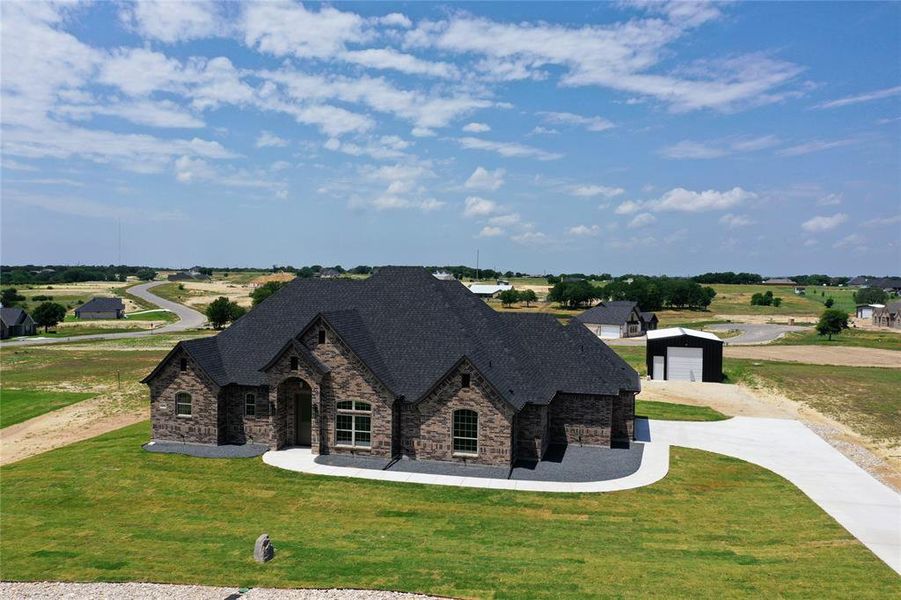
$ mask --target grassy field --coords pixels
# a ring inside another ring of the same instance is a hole
[[[729,417],[709,407],[704,407],[645,400],[636,400],[636,416],[652,419],[679,421],[714,421],[723,420]]]
[[[901,333],[886,331],[855,329],[844,330],[841,334],[835,335],[831,341],[825,336],[818,336],[815,331],[799,332],[790,332],[773,343],[781,345],[810,345],[867,347],[901,351]]]
[[[183,286],[180,288],[180,282],[171,282],[162,284],[153,288],[153,294],[170,301],[182,303],[191,296],[191,291]]]
[[[178,320],[176,313],[163,309],[152,309],[148,312],[146,311],[142,311],[135,313],[126,314],[126,319],[130,321],[159,321],[174,322]]]
[[[791,286],[741,285],[725,284],[712,284],[717,294],[709,308],[712,313],[724,315],[736,314],[778,316],[818,315],[823,309],[822,304],[806,296],[799,296],[795,294]],[[775,296],[781,297],[783,301],[780,307],[766,306],[751,306],[750,301],[753,293],[764,293],[771,290]]]
[[[90,392],[71,392],[40,390],[27,390],[2,388],[0,392],[0,428],[7,427],[86,399],[95,395]]]
[[[2,468],[3,485],[17,492],[4,498],[0,518],[0,552],[5,580],[146,581],[236,586],[381,588],[465,597],[522,598],[653,597],[842,597],[883,598],[901,593],[898,577],[789,482],[765,470],[732,458],[674,447],[670,472],[664,480],[647,488],[608,494],[557,495],[404,484],[309,476],[266,467],[260,459],[214,460],[145,453],[139,446],[149,437],[148,425],[143,423]],[[250,557],[254,539],[268,531],[277,550],[274,561],[260,566]]]
[[[811,365],[785,362],[726,359],[724,368],[730,380],[745,383],[752,386],[774,387],[791,399],[802,402],[835,419],[873,440],[894,446],[901,445],[901,373],[900,369]]]

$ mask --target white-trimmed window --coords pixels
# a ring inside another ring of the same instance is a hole
[[[252,417],[256,417],[256,394],[252,393],[246,393],[244,397],[244,412],[245,416]]]
[[[337,402],[336,429],[336,444],[340,446],[347,446],[367,448],[371,447],[371,405],[367,402],[346,400]]]
[[[192,395],[186,392],[178,392],[175,396],[175,402],[176,416],[181,417],[192,417]]]
[[[474,410],[462,409],[454,411],[453,416],[453,454],[472,455],[478,455],[478,415]]]

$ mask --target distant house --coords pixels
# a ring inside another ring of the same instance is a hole
[[[901,329],[901,301],[896,301],[880,308],[874,309],[872,314],[873,324],[877,326]]]
[[[722,382],[722,358],[724,342],[712,333],[677,327],[652,331],[647,334],[646,359],[647,372],[652,379],[700,382]]]
[[[884,290],[888,292],[901,292],[901,277],[879,277],[857,276],[848,281],[847,286],[864,287],[872,287]]]
[[[856,307],[856,317],[863,319],[869,319],[873,318],[874,311],[877,309],[886,307],[882,304],[858,304]]]
[[[649,330],[657,329],[657,316],[653,313],[640,311],[638,304],[633,301],[613,301],[602,303],[578,315],[575,319],[583,324],[593,333],[600,338],[609,339],[641,336]]]
[[[190,269],[192,270],[182,271],[171,274],[166,278],[170,281],[206,281],[210,280],[210,276],[201,272],[195,268]]]
[[[12,337],[34,335],[36,331],[35,321],[23,309],[14,307],[4,307],[0,309],[0,339],[5,339]]]
[[[319,271],[319,278],[334,278],[341,277],[342,273],[336,269],[330,268],[324,268]]]
[[[791,279],[787,278],[771,278],[761,282],[765,285],[784,285],[793,286],[797,285],[797,282]]]
[[[436,279],[444,281],[451,281],[456,279],[453,274],[447,272],[442,270],[443,271],[438,271],[433,273],[433,275]]]
[[[474,283],[470,285],[468,289],[474,294],[482,298],[491,298],[496,296],[502,292],[508,290],[513,289],[513,286],[507,283],[498,282],[497,284],[484,284]]]
[[[111,319],[119,319],[124,318],[125,307],[122,299],[109,297],[95,297],[74,310],[76,318],[88,320]]]
[[[806,295],[806,288],[803,286],[796,286],[794,289],[794,293],[797,295],[802,295],[800,296]]]

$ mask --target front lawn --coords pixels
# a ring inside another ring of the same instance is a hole
[[[901,333],[889,331],[870,330],[851,328],[833,336],[831,341],[827,336],[820,336],[814,331],[790,332],[772,343],[782,345],[809,345],[866,347],[901,351]]]
[[[89,392],[72,392],[37,390],[10,389],[4,388],[0,390],[0,428],[7,427],[94,396],[96,394]]]
[[[724,420],[730,417],[718,411],[706,406],[696,406],[648,400],[636,400],[635,415],[639,417],[654,419],[678,421],[713,421]]]
[[[885,598],[901,594],[899,577],[787,481],[766,470],[735,459],[689,449],[673,448],[671,470],[664,480],[647,488],[608,494],[544,494],[379,482],[303,475],[265,466],[260,459],[214,460],[145,453],[139,446],[149,438],[148,423],[143,423],[0,468],[5,490],[0,517],[0,556],[5,580],[142,581],[238,586],[379,588],[478,598],[817,597]],[[252,560],[253,541],[261,532],[269,533],[277,550],[275,560],[262,566]]]

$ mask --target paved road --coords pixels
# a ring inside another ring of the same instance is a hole
[[[739,330],[743,333],[739,335],[725,340],[728,345],[741,345],[764,344],[769,343],[789,332],[806,330],[808,327],[787,325],[767,324],[726,323],[709,325],[705,329],[712,330],[724,331],[733,330]]]
[[[636,430],[636,437],[653,445],[658,443],[695,448],[732,456],[764,467],[789,480],[895,571],[901,574],[901,496],[866,472],[801,423],[795,420],[735,417],[728,420],[716,422],[701,422],[649,421],[649,434]]]
[[[153,294],[149,289],[167,282],[161,281],[155,281],[131,287],[128,291],[139,298],[171,311],[179,317],[179,321],[151,330],[141,330],[128,332],[75,336],[63,338],[43,338],[39,336],[3,342],[2,348],[17,346],[50,344],[79,341],[119,339],[141,337],[163,333],[169,333],[199,328],[206,323],[206,317],[202,313],[181,304],[167,300]]]

